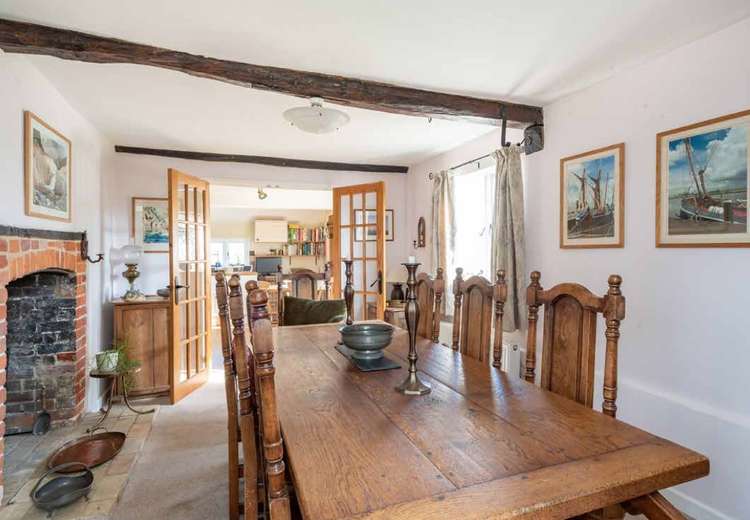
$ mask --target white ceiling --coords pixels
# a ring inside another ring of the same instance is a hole
[[[472,1],[386,0],[363,2],[340,0],[270,2],[227,0],[219,3],[202,0],[131,0],[127,2],[80,0],[51,8],[49,0],[0,1],[0,17],[41,23],[221,58],[391,82],[404,85],[543,105],[608,77],[622,69],[716,31],[750,15],[748,0],[637,0],[598,2],[590,0],[476,0]],[[395,115],[345,108],[353,122],[333,135],[307,135],[287,125],[280,114],[287,108],[304,104],[303,100],[271,93],[259,92],[163,70],[135,66],[82,64],[41,57],[29,57],[63,94],[116,144],[342,161],[412,164],[490,131],[492,127]]]

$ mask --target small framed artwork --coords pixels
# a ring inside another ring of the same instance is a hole
[[[359,227],[355,228],[355,241],[377,241],[377,212],[374,210],[354,210],[355,224],[365,224],[369,227]],[[385,212],[385,239],[388,241],[394,241],[394,210],[388,208]]]
[[[132,197],[132,223],[131,234],[135,245],[141,246],[146,253],[169,253],[169,225],[168,200],[164,198]]]
[[[386,241],[394,241],[394,223],[395,219],[394,214],[394,209],[385,209],[385,235]]]
[[[24,157],[25,215],[59,221],[70,222],[72,218],[71,204],[72,174],[72,146],[71,141],[30,111],[24,111]]]
[[[560,164],[560,248],[618,248],[624,245],[624,142],[561,159]]]
[[[748,227],[747,208],[750,197],[750,181],[748,175],[748,165],[750,161],[750,110],[659,133],[657,139],[656,247],[750,247],[750,231]]]

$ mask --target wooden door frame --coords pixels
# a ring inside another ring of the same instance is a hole
[[[386,299],[385,295],[387,288],[387,272],[385,248],[385,181],[376,181],[378,182],[346,186],[334,187],[332,192],[333,202],[333,220],[331,244],[331,255],[332,271],[334,276],[333,283],[333,293],[338,298],[342,298],[343,282],[341,275],[340,238],[341,233],[340,226],[340,201],[341,195],[370,192],[376,192],[376,211],[378,234],[376,246],[377,265],[381,267],[382,275],[382,290],[377,298],[378,318],[383,320]],[[350,204],[350,223],[354,223],[353,204]],[[365,296],[363,304],[366,313],[367,298]],[[363,206],[367,205],[363,196]],[[352,237],[355,232],[352,226]],[[350,254],[353,252],[350,246]]]
[[[170,400],[173,405],[207,382],[211,367],[211,329],[212,321],[210,271],[209,253],[210,249],[210,186],[207,181],[184,173],[176,169],[168,168],[168,185],[169,237],[169,283],[172,288],[170,298],[169,313],[170,329],[169,333],[170,359]],[[179,333],[178,326],[176,296],[177,290],[174,286],[175,273],[175,265],[180,262],[176,259],[175,241],[176,237],[178,204],[176,204],[177,188],[180,180],[197,184],[205,184],[204,215],[205,230],[204,237],[204,258],[206,262],[204,295],[206,296],[204,314],[206,333],[205,339],[206,347],[206,360],[204,370],[186,381],[180,383],[178,372],[180,368],[179,350],[175,346]]]

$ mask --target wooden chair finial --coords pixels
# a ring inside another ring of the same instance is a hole
[[[436,279],[440,279],[442,280],[444,275],[444,271],[443,268],[437,268],[436,275]]]
[[[621,295],[620,287],[622,283],[622,276],[615,274],[611,274],[608,279],[609,290],[608,294],[613,295]]]
[[[496,282],[499,283],[505,283],[505,278],[506,274],[504,269],[498,269],[496,275]]]
[[[530,277],[532,285],[539,285],[541,274],[539,271],[532,271],[530,275]]]
[[[246,281],[245,288],[246,292],[251,293],[255,290],[259,288],[259,283],[255,280],[251,280],[247,282]]]

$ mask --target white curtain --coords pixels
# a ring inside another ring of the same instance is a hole
[[[496,161],[495,196],[495,207],[493,223],[492,262],[493,274],[499,269],[505,269],[508,294],[504,309],[503,329],[508,332],[516,330],[520,327],[524,314],[525,300],[525,269],[524,246],[525,242],[523,181],[520,156],[522,148],[514,145],[499,149],[492,154]]]
[[[433,175],[432,203],[431,244],[432,273],[434,277],[438,268],[443,268],[446,282],[446,294],[443,299],[446,314],[452,313],[452,297],[449,298],[453,276],[447,272],[448,263],[447,258],[448,252],[454,250],[455,242],[455,227],[453,223],[454,208],[453,200],[452,175],[447,171],[441,171]]]

